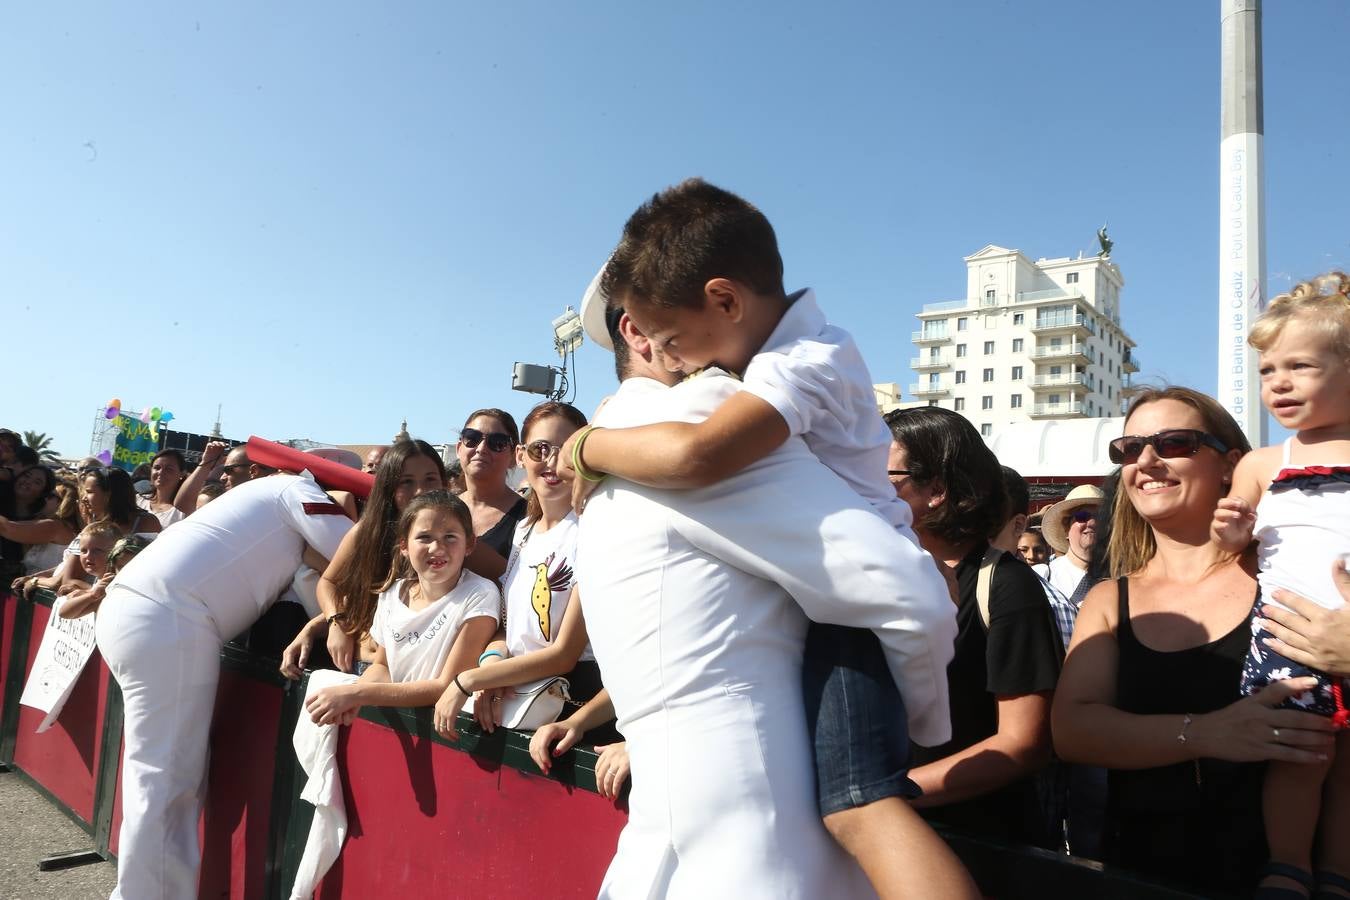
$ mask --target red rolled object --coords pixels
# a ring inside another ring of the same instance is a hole
[[[373,475],[254,435],[247,440],[247,454],[250,462],[295,473],[308,470],[319,484],[326,489],[347,491],[364,500],[368,498],[373,486]]]

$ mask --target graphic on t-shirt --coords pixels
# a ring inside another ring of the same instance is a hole
[[[567,590],[571,586],[572,571],[565,558],[560,560],[556,569],[549,573],[549,566],[553,563],[556,553],[550,553],[541,564],[535,565],[536,574],[531,596],[532,607],[536,614],[543,638],[547,641],[552,641],[551,622],[551,604],[553,591]]]

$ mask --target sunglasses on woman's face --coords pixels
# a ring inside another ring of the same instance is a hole
[[[1220,453],[1226,453],[1229,449],[1222,441],[1203,431],[1192,429],[1174,429],[1161,431],[1149,436],[1126,435],[1111,441],[1109,445],[1109,458],[1114,464],[1125,465],[1136,463],[1146,446],[1152,446],[1160,458],[1168,459],[1194,455],[1203,446],[1208,446]]]
[[[475,449],[485,440],[488,449],[497,454],[505,451],[512,446],[513,441],[509,434],[498,432],[484,433],[476,429],[470,428],[464,428],[460,434],[460,441],[471,450]]]
[[[561,450],[561,445],[552,443],[544,440],[536,440],[526,445],[525,450],[527,456],[532,460],[539,462],[545,461]]]
[[[1067,527],[1074,523],[1084,524],[1097,518],[1097,508],[1094,507],[1090,508],[1080,508],[1075,510],[1065,517],[1063,524]]]

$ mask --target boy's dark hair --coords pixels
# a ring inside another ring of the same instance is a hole
[[[719,277],[742,283],[757,293],[783,298],[783,266],[773,228],[761,212],[742,198],[695,177],[657,194],[637,209],[625,224],[621,240],[604,271],[600,288],[616,305],[651,305],[663,308],[701,306],[706,282]]]
[[[894,440],[904,446],[911,478],[919,485],[938,483],[945,487],[946,500],[914,524],[955,545],[974,540],[986,540],[999,532],[1007,522],[1008,499],[1000,465],[971,423],[958,413],[938,406],[894,410],[884,416]]]
[[[1002,468],[1005,488],[1010,505],[1008,515],[1009,519],[1017,515],[1025,515],[1029,512],[1030,502],[1029,490],[1025,479],[1015,470],[1005,464]]]

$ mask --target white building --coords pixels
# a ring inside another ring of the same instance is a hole
[[[910,361],[919,381],[910,387],[909,396],[961,412],[988,437],[1002,424],[1032,420],[1107,417],[1121,415],[1123,394],[1129,390],[1129,375],[1139,370],[1131,349],[1136,346],[1120,325],[1120,292],[1124,284],[1119,268],[1108,259],[1099,256],[1032,261],[1019,251],[989,245],[967,258],[966,299],[927,304],[918,315],[922,328],[911,336],[918,355]]]

